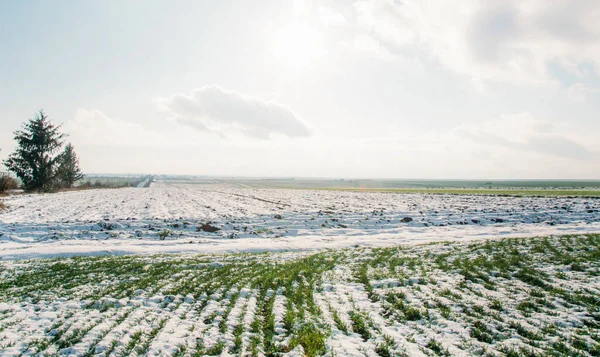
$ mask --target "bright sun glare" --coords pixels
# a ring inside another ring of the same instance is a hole
[[[293,67],[303,67],[311,65],[317,59],[325,54],[322,36],[318,28],[304,23],[295,22],[287,25],[274,34],[273,49],[272,47],[273,54],[277,59],[286,65]]]

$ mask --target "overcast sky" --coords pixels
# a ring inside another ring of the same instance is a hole
[[[385,0],[333,1],[0,1],[0,160],[14,149],[13,132],[42,107],[54,122],[61,124],[80,155],[82,170],[91,173],[161,173],[210,175],[403,178],[600,178],[600,3],[596,0],[445,1]]]

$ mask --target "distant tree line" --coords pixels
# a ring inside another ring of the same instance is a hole
[[[53,124],[41,109],[35,116],[23,125],[22,129],[14,132],[14,138],[17,143],[17,147],[4,163],[8,170],[14,173],[21,182],[23,187],[26,191],[51,192],[63,187],[69,188],[84,176],[79,167],[79,161],[72,143],[67,143],[63,150],[65,134],[60,132],[61,126]]]

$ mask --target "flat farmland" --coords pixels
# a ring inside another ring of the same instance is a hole
[[[154,183],[148,188],[128,188],[105,190],[88,190],[41,195],[37,194],[12,196],[4,200],[9,209],[0,213],[0,256],[5,259],[68,256],[72,254],[107,254],[183,252],[208,253],[299,250],[361,246],[380,246],[454,240],[464,240],[594,232],[600,232],[600,198],[563,196],[531,197],[425,194],[241,188],[229,185],[197,185],[171,184],[167,182]]]
[[[469,195],[252,188],[228,184],[193,185],[167,182],[156,182],[147,188],[98,189],[48,194],[15,195],[4,199],[8,209],[0,213],[0,356],[512,356],[596,356],[600,354],[600,200],[594,197]]]

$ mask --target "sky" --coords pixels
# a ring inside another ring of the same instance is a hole
[[[446,1],[442,0],[272,1],[169,1],[143,0],[39,1],[0,1],[0,159],[5,159],[15,146],[12,133],[41,109],[67,133],[80,158],[81,169],[88,173],[139,173],[238,176],[364,178],[491,179],[600,179],[600,2],[594,0]]]

